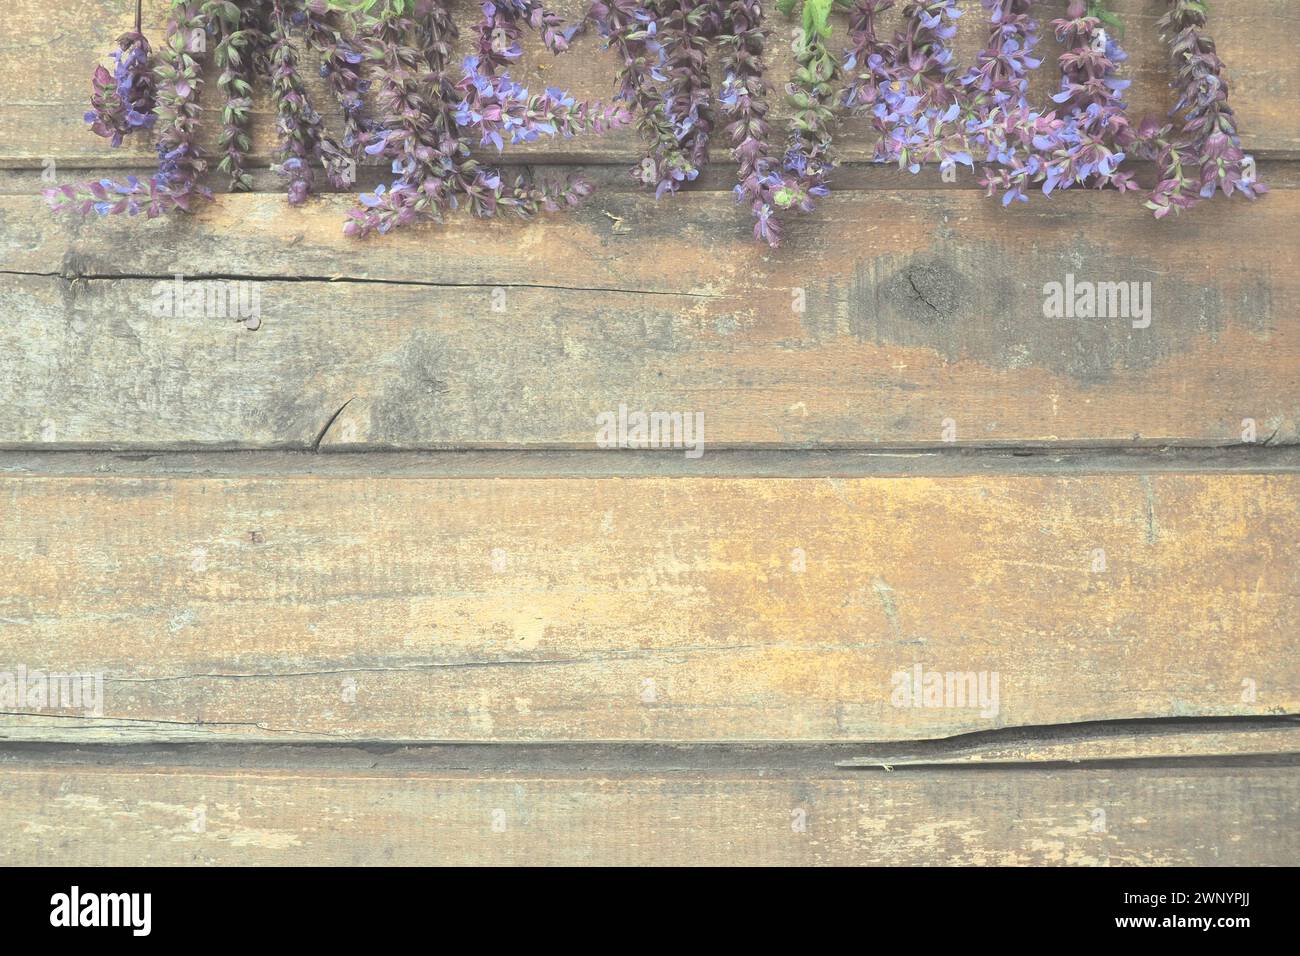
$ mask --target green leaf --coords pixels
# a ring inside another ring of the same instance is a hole
[[[1087,15],[1098,19],[1104,24],[1113,28],[1119,37],[1123,38],[1125,31],[1124,23],[1116,14],[1106,8],[1105,0],[1089,0],[1087,11]]]
[[[829,38],[831,32],[829,21],[833,0],[804,0],[803,13],[803,25],[806,35],[811,39],[815,37],[823,39]]]

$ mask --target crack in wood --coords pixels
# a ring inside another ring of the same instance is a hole
[[[596,286],[587,287],[513,282],[440,282],[429,280],[401,279],[388,279],[352,276],[283,276],[228,273],[194,273],[183,276],[190,281],[237,281],[271,283],[312,283],[378,285],[408,287],[462,289],[516,289],[561,292],[621,294],[722,300],[725,296],[712,293],[684,291],[654,290]],[[0,270],[0,275],[33,278],[55,278],[70,284],[81,282],[143,281],[154,282],[174,280],[175,276],[143,273],[115,273],[87,274],[58,271],[41,272],[17,270]]]

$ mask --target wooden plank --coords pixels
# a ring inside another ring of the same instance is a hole
[[[1110,770],[856,773],[838,776],[704,773],[583,775],[231,770],[133,766],[125,759],[114,766],[44,767],[38,763],[0,768],[0,861],[7,865],[39,863],[65,865],[506,865],[710,865],[1295,865],[1300,852],[1300,777],[1294,766]]]
[[[939,737],[978,730],[1126,718],[1300,713],[1296,549],[1300,504],[1296,476],[1155,474],[1060,477],[957,476],[838,479],[606,478],[541,479],[8,477],[0,480],[0,671],[103,674],[102,706],[6,706],[0,730],[11,739],[99,741],[230,739],[269,740],[558,741],[900,740]],[[969,675],[969,699],[902,696],[901,686],[931,688],[934,674]]]
[[[39,167],[50,157],[65,165],[102,167],[136,164],[151,157],[152,145],[141,139],[115,151],[88,132],[82,116],[87,108],[90,72],[134,19],[134,4],[126,0],[66,0],[54,14],[43,0],[12,0],[6,6],[7,33],[23,40],[0,47],[0,89],[7,91],[0,107],[0,165]],[[1293,5],[1279,0],[1239,0],[1214,8],[1212,34],[1225,61],[1246,148],[1268,154],[1294,154],[1300,147],[1300,122],[1292,106],[1300,95],[1300,78],[1295,37],[1300,34],[1300,18]],[[1131,57],[1126,69],[1133,83],[1129,96],[1133,115],[1163,114],[1172,104],[1167,53],[1154,28],[1163,8],[1146,0],[1115,0],[1111,6],[1128,22],[1126,41]],[[529,37],[525,61],[512,73],[533,88],[558,84],[582,98],[607,98],[613,94],[617,60],[602,50],[594,31],[578,41],[572,54],[554,58]],[[630,132],[513,150],[521,155],[631,164],[640,154],[636,136]],[[789,41],[794,24],[773,14],[769,56],[771,81],[779,90],[794,71]],[[986,36],[987,18],[977,4],[968,0],[957,43],[957,61],[968,64]],[[266,163],[274,149],[273,114],[260,90],[254,112],[255,160]],[[847,120],[838,139],[845,159],[868,158],[872,140],[863,121]],[[1045,103],[1058,82],[1053,63],[1059,48],[1049,36],[1041,48],[1050,59],[1035,77],[1035,101]],[[454,5],[463,35],[457,49],[468,53],[467,31],[478,15],[478,4],[465,2]],[[336,112],[308,59],[306,74],[315,103],[332,118]],[[553,9],[567,17],[580,17],[588,4],[582,0],[557,0]],[[1039,3],[1043,23],[1064,13],[1066,0]],[[163,4],[148,4],[151,37],[160,38]],[[847,45],[847,20],[836,15],[836,46]],[[782,119],[788,112],[779,94],[774,114]],[[210,111],[218,104],[214,88],[205,103]],[[717,149],[715,161],[725,161],[725,150]],[[216,121],[209,124],[209,140],[215,137]]]
[[[816,217],[795,224],[790,246],[774,253],[751,242],[744,217],[726,194],[692,194],[673,217],[639,194],[608,195],[578,213],[529,224],[458,221],[361,245],[339,233],[346,198],[334,196],[291,211],[275,196],[228,196],[186,221],[71,224],[51,218],[34,198],[0,198],[0,308],[24,319],[0,325],[1,446],[311,447],[336,412],[347,407],[324,437],[324,448],[595,447],[598,415],[620,408],[704,413],[706,446],[940,445],[950,419],[957,444],[1092,443],[1136,445],[1237,444],[1250,418],[1258,443],[1295,443],[1300,427],[1300,282],[1292,265],[1300,258],[1300,192],[1281,191],[1254,207],[1222,203],[1182,222],[1177,237],[1121,196],[1072,195],[1011,212],[964,191],[918,190],[902,194],[840,193]],[[178,274],[248,280],[262,313],[260,332],[220,317],[154,318],[160,280]],[[1084,282],[1150,282],[1151,325],[1140,330],[1128,319],[1044,319],[1044,287],[1071,275]]]

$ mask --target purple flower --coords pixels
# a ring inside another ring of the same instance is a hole
[[[120,146],[125,137],[138,130],[151,128],[155,125],[156,93],[151,45],[136,25],[136,29],[119,37],[117,49],[111,53],[115,65],[112,72],[102,66],[97,67],[92,78],[92,109],[84,115],[96,134],[110,139],[113,147]]]
[[[1146,205],[1159,218],[1187,209],[1221,191],[1228,197],[1238,192],[1252,200],[1268,192],[1267,186],[1258,181],[1253,158],[1244,153],[1237,130],[1236,119],[1228,103],[1229,87],[1213,41],[1204,31],[1206,21],[1205,4],[1179,0],[1169,0],[1169,9],[1159,24],[1169,46],[1174,74],[1172,86],[1178,94],[1172,113],[1181,117],[1181,127],[1176,131],[1172,124],[1161,126],[1151,119],[1143,123],[1139,133],[1138,154],[1157,163],[1160,178]]]
[[[691,158],[684,152],[673,121],[668,114],[665,102],[653,85],[655,81],[666,82],[667,78],[662,71],[666,63],[665,49],[659,40],[659,29],[654,14],[635,0],[593,0],[587,17],[597,25],[598,32],[622,60],[617,79],[617,98],[628,103],[635,116],[635,126],[649,145],[648,153],[631,171],[633,178],[645,185],[655,189],[657,197],[675,189],[682,182],[696,177],[698,170]]]
[[[837,97],[833,84],[839,73],[838,63],[827,47],[830,31],[829,24],[804,16],[804,28],[796,30],[793,48],[796,64],[795,77],[786,85],[787,101],[794,108],[789,123],[781,174],[772,173],[766,178],[772,189],[771,200],[779,208],[810,212],[814,206],[812,200],[829,194],[829,178],[837,162],[832,147],[833,106]]]

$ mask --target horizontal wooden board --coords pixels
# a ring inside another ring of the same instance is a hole
[[[152,156],[152,144],[135,139],[117,151],[88,132],[84,120],[93,68],[110,51],[117,36],[132,24],[135,5],[128,0],[65,0],[54,13],[44,0],[12,0],[6,6],[6,33],[17,40],[0,48],[0,165],[41,167],[48,158],[69,166],[105,166],[137,163]],[[1291,154],[1300,148],[1300,123],[1293,106],[1300,94],[1300,69],[1294,37],[1300,34],[1300,19],[1294,5],[1281,0],[1238,0],[1213,8],[1211,33],[1224,60],[1246,148],[1271,154]],[[1111,6],[1128,24],[1125,43],[1131,53],[1125,75],[1133,81],[1128,97],[1134,117],[1164,113],[1172,104],[1167,53],[1154,27],[1164,5],[1146,0],[1113,0]],[[555,59],[530,36],[524,62],[511,72],[532,88],[559,84],[581,98],[607,98],[613,95],[617,61],[592,31],[578,41],[573,52]],[[632,163],[641,153],[635,134],[627,132],[511,150],[526,157]],[[769,78],[779,91],[794,71],[790,46],[793,24],[772,12]],[[973,0],[966,0],[957,43],[957,61],[968,64],[986,36],[987,17]],[[273,115],[260,91],[253,116],[256,159],[265,164],[274,153]],[[844,158],[868,158],[873,139],[863,121],[848,120],[836,138]],[[1046,104],[1059,79],[1052,60],[1060,50],[1050,36],[1040,48],[1050,59],[1034,78],[1034,100]],[[306,74],[315,103],[332,118],[337,111],[315,74],[314,60],[308,56]],[[468,53],[467,33],[478,14],[478,4],[460,1],[453,6],[463,34],[458,49]],[[551,7],[568,18],[580,17],[588,5],[584,0],[557,0]],[[1037,5],[1043,23],[1064,14],[1066,0],[1051,0]],[[159,38],[164,5],[147,3],[150,36]],[[847,19],[837,14],[834,46],[847,46]],[[212,111],[220,101],[211,82],[204,103]],[[789,113],[778,91],[775,115],[781,119]],[[215,141],[216,119],[208,124],[209,140]],[[716,161],[725,162],[725,149],[715,149]],[[895,15],[884,18],[888,30],[896,25]]]
[[[1294,766],[978,772],[910,771],[797,776],[713,773],[607,775],[420,773],[333,771],[198,770],[188,767],[134,767],[124,759],[109,766],[6,765],[0,772],[0,862],[9,865],[428,865],[738,865],[1294,865],[1300,857],[1300,777]]]
[[[244,738],[254,740],[585,741],[902,740],[1008,727],[1125,718],[1300,713],[1296,549],[1300,507],[1296,475],[1114,474],[1076,477],[950,476],[840,479],[602,478],[541,479],[7,477],[0,481],[0,671],[103,674],[102,707],[5,706],[0,731],[11,739],[110,741]],[[900,696],[919,665],[924,688],[931,673],[983,675],[984,703]]]
[[[460,220],[363,244],[342,237],[343,196],[290,210],[275,196],[226,196],[198,216],[177,221],[73,224],[50,217],[36,198],[0,198],[0,309],[22,319],[1,325],[0,446],[311,447],[323,435],[322,448],[596,447],[598,415],[619,409],[703,413],[706,447],[959,443],[1234,444],[1244,441],[1249,418],[1257,443],[1294,443],[1300,419],[1300,303],[1299,192],[1280,191],[1259,204],[1217,203],[1180,222],[1177,234],[1120,196],[1068,195],[1010,213],[970,193],[918,189],[904,194],[852,193],[835,196],[776,253],[754,244],[729,195],[686,196],[674,217],[641,195],[605,195],[577,214],[526,224]],[[1132,320],[1044,318],[1044,286],[1075,281],[1150,283],[1151,325],[1135,329]],[[245,282],[246,303],[256,294],[262,329],[221,317],[154,317],[165,278],[174,274]]]

